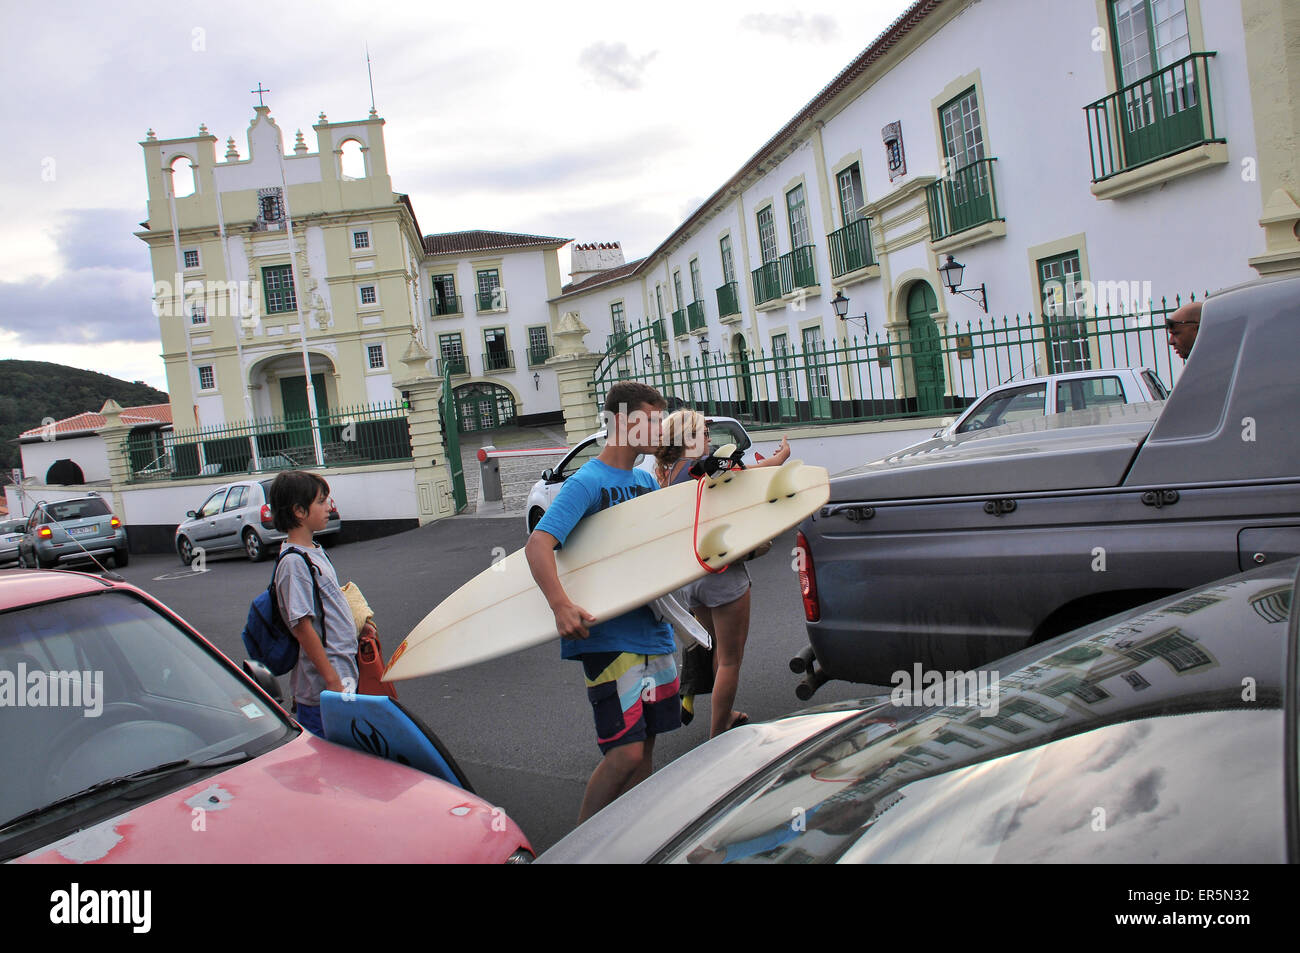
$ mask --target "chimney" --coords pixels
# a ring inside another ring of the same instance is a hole
[[[577,243],[573,246],[571,256],[570,281],[575,284],[600,272],[623,265],[625,261],[620,242],[601,242],[597,243]]]

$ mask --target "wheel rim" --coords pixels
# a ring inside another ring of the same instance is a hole
[[[260,542],[254,533],[250,531],[245,534],[245,545],[246,551],[250,559],[255,559],[260,555],[261,547]]]
[[[180,554],[183,561],[188,566],[192,560],[192,545],[188,538],[183,537],[180,542]]]

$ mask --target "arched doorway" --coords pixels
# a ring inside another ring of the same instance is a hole
[[[461,385],[454,390],[459,432],[470,432],[494,429],[512,423],[517,415],[516,403],[510,391],[501,385],[485,382]]]
[[[77,463],[70,459],[58,459],[48,468],[45,478],[46,485],[81,485],[85,483],[83,471]]]
[[[908,289],[907,310],[912,367],[918,410],[924,413],[938,413],[943,411],[945,384],[939,333],[932,316],[937,309],[937,300],[929,284],[919,280]]]

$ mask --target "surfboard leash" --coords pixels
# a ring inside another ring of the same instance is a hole
[[[710,567],[700,556],[698,552],[698,537],[700,508],[704,489],[707,478],[702,477],[697,480],[697,495],[694,516],[692,550],[694,556],[701,567],[711,574],[717,574],[727,571],[728,565],[717,568]]]

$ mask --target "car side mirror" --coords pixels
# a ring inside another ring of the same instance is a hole
[[[548,483],[552,481],[554,474],[553,468],[548,468],[543,471],[542,476],[543,481],[548,482]]]
[[[189,510],[186,514],[188,518],[194,518],[196,514],[194,510]]]
[[[283,705],[284,699],[278,681],[264,664],[250,659],[245,659],[243,663],[243,669],[256,683],[260,687],[278,703]]]

